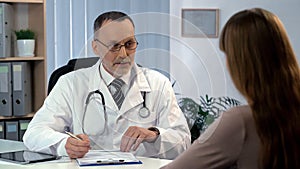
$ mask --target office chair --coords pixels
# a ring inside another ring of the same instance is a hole
[[[47,92],[49,96],[49,94],[56,83],[58,81],[59,77],[65,74],[78,69],[83,68],[91,67],[93,65],[99,60],[99,57],[89,57],[87,58],[78,58],[69,60],[69,62],[65,65],[61,67],[60,67],[53,72],[50,77],[48,85],[48,90]]]
[[[99,59],[99,57],[90,57],[86,58],[78,58],[69,60],[69,62],[65,65],[56,69],[51,75],[49,81],[48,85],[48,89],[47,94],[49,95],[50,92],[58,80],[60,76],[61,76],[72,71],[82,68],[85,68],[93,66]],[[169,75],[166,75],[165,73],[155,69],[153,69],[160,72],[169,78]],[[139,64],[136,64],[140,67],[143,67]]]

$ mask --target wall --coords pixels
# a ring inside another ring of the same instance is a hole
[[[169,38],[163,34],[169,34],[169,20],[165,17],[157,17],[157,14],[161,13],[167,15],[169,12],[169,2],[168,0],[153,2],[153,0],[125,0],[127,1],[119,0],[47,0],[47,61],[48,66],[47,71],[48,78],[55,69],[66,64],[71,58],[77,58],[95,56],[91,48],[91,41],[93,38],[93,23],[97,16],[102,13],[113,10],[121,11],[127,13],[134,20],[136,29],[136,37],[139,44],[136,54],[136,62],[146,67],[153,67],[165,70],[170,70],[168,52],[164,52],[169,50]]]
[[[233,85],[225,66],[225,58],[218,48],[218,38],[189,38],[181,36],[181,8],[216,8],[220,9],[220,30],[232,14],[243,9],[248,8],[259,7],[264,8],[274,13],[279,16],[285,26],[299,61],[300,59],[300,32],[298,31],[300,26],[300,17],[298,16],[298,12],[300,5],[300,1],[296,0],[287,0],[283,1],[279,0],[242,0],[238,1],[234,0],[181,0],[170,0],[170,14],[172,18],[170,23],[171,27],[170,33],[171,31],[170,51],[171,55],[170,62],[170,70],[171,74],[177,81],[176,88],[178,92],[185,96],[197,98],[201,95],[209,94],[211,96],[230,96],[242,101],[245,102],[244,98],[239,94]]]
[[[189,38],[181,36],[181,8],[220,8],[220,30],[231,15],[236,12],[242,9],[256,7],[263,7],[277,14],[285,25],[299,60],[300,56],[300,36],[299,29],[300,17],[297,17],[297,11],[300,6],[300,1],[296,0],[287,0],[283,1],[275,0],[242,0],[238,1],[234,0],[164,0],[155,2],[152,0],[130,0],[126,1],[118,0],[47,0],[47,49],[48,77],[58,67],[66,64],[68,59],[93,55],[90,50],[90,42],[92,35],[92,24],[97,15],[105,11],[112,10],[121,10],[131,15],[136,23],[136,28],[139,45],[136,57],[136,61],[147,67],[155,67],[170,73],[171,77],[172,83],[176,81],[174,88],[179,97],[186,96],[197,98],[202,95],[208,94],[211,96],[230,96],[238,99],[244,102],[243,97],[237,92],[232,83],[225,66],[225,58],[218,48],[218,38]]]

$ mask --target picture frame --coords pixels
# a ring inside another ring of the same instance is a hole
[[[219,35],[219,9],[207,9],[193,8],[190,8],[186,9],[182,9],[181,18],[182,16],[181,23],[182,36],[185,37],[190,37],[217,38]]]

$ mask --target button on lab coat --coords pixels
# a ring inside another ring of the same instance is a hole
[[[99,71],[100,60],[98,63],[91,67],[77,70],[62,76],[52,90],[42,106],[35,115],[30,123],[26,132],[23,138],[25,144],[30,150],[56,154],[61,155],[67,155],[64,147],[68,136],[63,131],[68,128],[75,134],[85,133],[90,137],[92,149],[119,150],[122,136],[129,126],[137,126],[147,128],[153,126],[157,127],[160,132],[160,136],[152,143],[143,142],[134,153],[135,155],[173,159],[185,150],[190,144],[190,132],[184,116],[178,105],[169,79],[157,72],[146,68],[139,67],[135,64],[132,69],[136,74],[135,78],[130,83],[130,87],[120,110],[119,110],[112,97],[107,86],[101,77]],[[146,93],[145,103],[150,112],[149,116],[144,118],[139,115],[139,111],[143,106],[143,92]],[[93,94],[88,100],[89,104],[85,104],[89,93],[98,89],[103,93],[105,103],[106,113],[102,110],[104,109],[102,99],[99,94]]]

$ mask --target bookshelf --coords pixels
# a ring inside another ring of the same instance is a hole
[[[32,80],[32,106],[33,112],[24,116],[0,116],[0,121],[6,121],[27,119],[33,117],[34,113],[40,108],[46,96],[47,69],[46,64],[47,59],[46,54],[46,0],[0,0],[0,3],[7,3],[13,6],[14,13],[14,24],[13,29],[15,30],[24,29],[28,28],[35,32],[35,57],[19,57],[14,54],[12,57],[0,58],[0,62],[30,62],[31,66]]]

